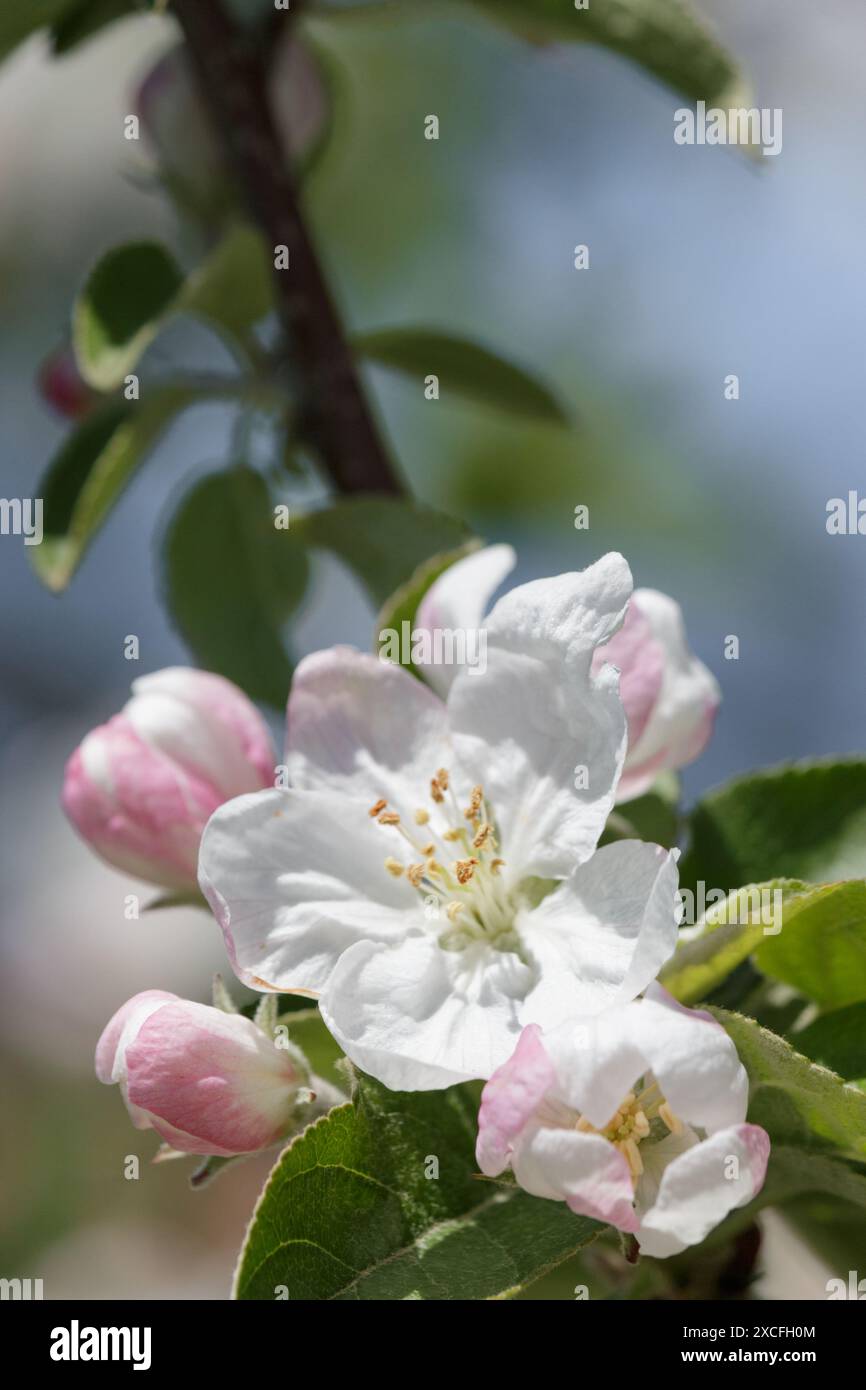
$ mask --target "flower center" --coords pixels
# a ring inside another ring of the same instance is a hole
[[[427,920],[439,924],[439,945],[445,950],[460,951],[480,940],[502,951],[518,951],[520,943],[514,927],[514,906],[500,872],[505,862],[499,856],[495,823],[480,785],[473,788],[467,806],[460,809],[447,769],[441,767],[429,781],[433,812],[422,806],[415,810],[410,824],[381,797],[368,812],[381,825],[395,831],[412,853],[409,862],[390,855],[384,862],[385,869],[396,878],[404,875],[423,902]]]
[[[682,1121],[673,1113],[656,1080],[646,1080],[640,1090],[628,1093],[607,1125],[597,1130],[584,1116],[577,1116],[574,1126],[579,1132],[597,1134],[611,1142],[626,1157],[634,1184],[645,1169],[639,1150],[640,1143],[650,1135],[653,1120],[658,1119],[672,1134],[681,1134],[683,1129]]]

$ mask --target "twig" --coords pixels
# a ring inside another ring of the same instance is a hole
[[[390,462],[360,382],[355,363],[302,214],[298,193],[267,99],[265,59],[253,32],[247,32],[226,13],[221,0],[173,0],[172,9],[181,27],[229,167],[243,193],[250,213],[271,247],[287,246],[290,268],[274,271],[278,311],[286,340],[283,351],[294,382],[299,386],[298,433],[315,449],[338,492],[377,492],[400,494],[404,489]],[[292,11],[281,12],[287,25],[295,18]]]

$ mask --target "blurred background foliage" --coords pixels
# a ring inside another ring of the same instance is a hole
[[[584,565],[612,547],[627,554],[638,582],[667,590],[682,601],[693,646],[720,678],[725,700],[710,749],[683,777],[687,799],[735,772],[783,758],[862,749],[864,563],[857,539],[825,534],[826,500],[858,485],[865,285],[859,271],[864,214],[862,53],[866,16],[850,5],[705,0],[698,7],[739,63],[760,105],[784,109],[784,151],[776,160],[673,144],[673,112],[683,99],[617,54],[592,46],[522,43],[474,6],[370,5],[370,13],[315,19],[311,28],[332,80],[332,130],[305,185],[306,210],[347,325],[356,334],[421,323],[489,345],[545,382],[574,423],[536,422],[460,398],[425,401],[420,384],[371,363],[362,369],[393,452],[417,497],[519,551],[518,579]],[[20,543],[0,541],[0,692],[3,912],[2,1094],[5,1102],[2,1272],[45,1278],[47,1296],[220,1297],[267,1160],[254,1160],[190,1199],[184,1163],[150,1168],[151,1139],[131,1131],[121,1104],[92,1081],[92,1049],[101,1023],[125,996],[150,985],[204,998],[208,973],[226,964],[213,922],[184,908],[126,922],[123,896],[137,887],[102,869],[74,839],[56,806],[64,759],[87,729],[116,711],[136,673],[190,658],[161,607],[158,550],[180,498],[227,455],[232,408],[216,399],[183,414],[127,492],[60,600],[39,586]],[[51,61],[44,35],[28,40],[0,71],[0,151],[9,195],[0,208],[0,392],[3,495],[28,497],[66,432],[36,390],[38,365],[69,333],[69,306],[98,255],[122,241],[157,238],[187,267],[202,247],[159,189],[145,147],[122,138],[140,81],[176,39],[170,18],[142,12]],[[292,646],[297,654],[340,640],[369,646],[375,609],[338,561],[319,552]],[[161,378],[231,367],[228,350],[198,323],[175,322],[149,351],[145,366]],[[791,1260],[788,1228],[770,1222],[765,1292],[820,1298],[826,1276],[812,1253]],[[242,443],[248,463],[272,468],[271,435],[254,427]],[[317,483],[280,474],[295,503],[321,499]],[[122,1155],[142,1154],[141,1181],[122,1179]],[[140,637],[140,666],[123,661],[125,635]],[[740,636],[740,661],[722,660],[726,634]],[[741,400],[724,400],[723,378],[740,375]],[[590,270],[573,269],[574,245],[590,246]],[[574,530],[574,506],[590,506],[590,530]],[[439,141],[422,139],[428,113],[440,117]]]

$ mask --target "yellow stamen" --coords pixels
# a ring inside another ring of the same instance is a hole
[[[409,881],[416,889],[420,887],[426,872],[426,866],[423,864],[412,864],[406,870],[406,874]]]
[[[443,791],[447,790],[449,786],[449,774],[447,770],[443,768],[437,769],[436,779],[440,787]]]
[[[404,871],[404,867],[399,861],[392,857],[387,857],[384,862],[384,866],[391,875],[395,877],[401,877]]]
[[[429,812],[423,808],[417,808],[414,813],[414,820],[417,825],[424,825],[428,823],[430,818]]]
[[[470,858],[456,861],[453,866],[458,881],[461,885],[467,883],[474,875],[475,867],[479,861],[475,858]]]
[[[491,837],[493,832],[493,828],[488,822],[482,824],[473,840],[473,847],[477,849],[483,849],[487,842]]]
[[[387,801],[381,797],[369,810],[368,814],[372,818],[378,817],[387,805]]]
[[[483,798],[483,788],[479,785],[473,788],[471,793],[470,804],[464,811],[465,818],[471,821],[475,819],[479,813]]]
[[[449,920],[453,923],[461,912],[464,910],[464,904],[455,900],[448,903],[446,910],[446,914]]]
[[[495,875],[498,874],[500,867],[504,866],[505,862],[502,858],[495,858],[491,861],[490,868],[490,872]]]
[[[658,1112],[659,1116],[663,1121],[667,1127],[674,1135],[680,1135],[683,1131],[683,1125],[681,1120],[672,1111],[668,1102],[666,1100],[659,1108]]]
[[[394,812],[388,812],[386,811],[378,816],[378,823],[382,825],[400,825],[400,815]]]

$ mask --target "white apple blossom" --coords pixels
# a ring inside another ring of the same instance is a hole
[[[709,739],[720,700],[719,686],[709,670],[688,648],[681,609],[671,597],[651,589],[637,589],[631,597],[625,621],[610,641],[595,652],[595,670],[608,661],[620,671],[620,693],[628,722],[628,749],[615,800],[621,804],[646,792],[660,772],[682,768],[699,756]],[[432,584],[420,604],[415,623],[416,633],[477,632],[487,627],[483,616],[492,596],[514,566],[516,557],[510,545],[496,545],[476,550],[453,564]],[[427,680],[444,698],[457,672],[457,666],[415,659]]]
[[[663,1259],[701,1241],[732,1210],[748,1203],[763,1185],[770,1145],[764,1129],[745,1123],[749,1082],[730,1038],[709,1014],[682,1008],[659,985],[651,985],[642,999],[616,1006],[593,1019],[575,1019],[547,1034],[534,1025],[524,1030],[513,1056],[489,1080],[482,1095],[477,1148],[478,1165],[488,1177],[510,1168],[520,1186],[533,1195],[566,1202],[573,1212],[606,1222],[636,1237],[643,1253]]]
[[[517,587],[497,604],[487,621],[488,657],[485,673],[458,673],[444,701],[404,669],[345,647],[318,653],[298,665],[288,706],[286,756],[292,788],[245,795],[218,809],[204,831],[199,882],[222,926],[235,973],[253,989],[318,995],[324,1020],[351,1059],[394,1089],[431,1089],[489,1074],[508,1057],[524,1024],[539,1020],[549,1027],[575,1013],[593,1013],[646,987],[675,947],[677,855],[635,840],[595,849],[611,808],[625,750],[626,726],[613,666],[593,671],[593,653],[621,624],[632,584],[624,558],[612,553],[587,570]]]

